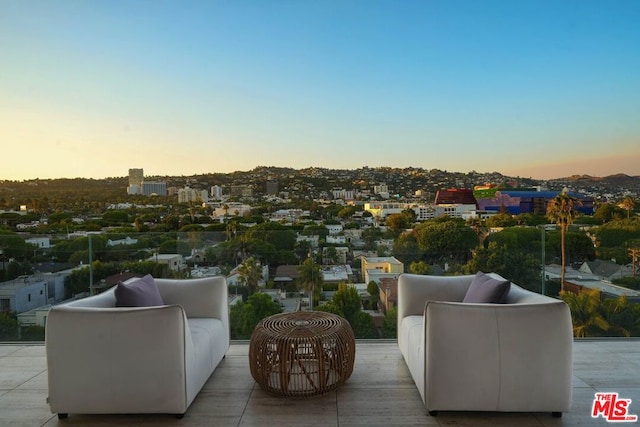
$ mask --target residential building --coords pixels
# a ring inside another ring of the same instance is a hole
[[[361,257],[362,267],[362,271],[364,282],[368,284],[372,281],[380,284],[380,279],[385,278],[383,277],[397,278],[404,272],[404,264],[396,258],[392,256],[388,257],[368,257],[364,256]]]
[[[153,261],[159,264],[167,264],[172,271],[182,271],[186,269],[186,264],[184,258],[179,254],[157,254],[148,258],[147,261]]]
[[[355,193],[353,190],[335,189],[337,190],[332,190],[332,194],[334,199],[339,200],[354,200],[355,198]]]
[[[329,244],[346,244],[347,240],[346,236],[344,235],[331,235],[331,234],[326,237],[326,243]]]
[[[26,239],[25,238],[25,243],[31,244],[38,247],[40,249],[47,249],[51,248],[50,239],[49,237],[34,237]]]
[[[106,244],[110,247],[121,245],[125,245],[125,246],[137,244],[138,240],[127,236],[127,237],[123,239],[119,239],[115,240],[109,239],[108,240]]]
[[[48,285],[46,281],[42,280],[37,280],[30,276],[22,276],[14,280],[0,283],[0,312],[13,312],[17,314],[25,312],[48,304]]]
[[[380,303],[382,310],[386,313],[393,308],[397,306],[397,297],[398,279],[390,277],[385,277],[380,279],[378,285],[380,292],[379,299],[380,297]]]
[[[270,214],[271,221],[275,221],[279,222],[283,221],[288,222],[294,222],[298,221],[301,217],[310,215],[310,211],[306,210],[298,209],[280,209]]]
[[[251,206],[242,203],[236,202],[223,203],[219,202],[211,203],[213,202],[204,202],[203,205],[212,209],[213,213],[213,217],[218,218],[222,218],[228,216],[246,216],[250,214],[251,210]]]
[[[374,193],[379,195],[381,198],[385,199],[389,198],[389,192],[388,187],[385,182],[375,186],[374,187]]]
[[[375,202],[365,203],[364,210],[369,212],[375,218],[379,220],[383,220],[390,215],[395,214],[400,214],[404,210],[413,208],[414,204],[410,203],[394,202],[388,202]]]
[[[328,230],[330,235],[336,235],[342,232],[344,228],[343,228],[342,224],[326,224],[325,226]]]
[[[603,279],[611,281],[616,278],[628,277],[633,275],[633,270],[631,265],[620,265],[612,261],[606,260],[595,260],[593,261],[586,261],[580,266],[579,271],[597,276]]]
[[[177,193],[178,195],[178,203],[204,202],[209,202],[208,190],[203,190],[193,189],[189,187],[184,187],[186,188],[179,189]]]
[[[311,248],[316,249],[319,247],[319,236],[317,235],[297,235],[296,238],[296,244],[297,244],[303,241],[309,242]]]
[[[473,212],[477,211],[477,208],[475,204],[452,203],[450,204],[440,204],[435,206],[435,217],[439,217],[446,216],[453,218],[463,218],[470,215],[472,211]]]
[[[236,197],[249,198],[253,197],[253,190],[252,186],[248,185],[232,185],[231,188],[230,194],[232,197]]]
[[[353,273],[351,267],[345,263],[341,265],[334,265],[326,266],[322,267],[321,272],[323,279],[323,283],[346,283],[351,282],[353,277]]]
[[[612,284],[610,281],[603,279],[596,275],[575,269],[571,267],[565,267],[565,291],[572,292],[578,294],[585,289],[594,289],[601,292],[603,298],[616,298],[625,296],[629,302],[640,303],[640,291],[633,290],[625,287]],[[561,279],[561,266],[553,264],[545,266],[545,275],[546,279]]]

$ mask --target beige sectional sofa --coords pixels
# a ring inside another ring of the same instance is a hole
[[[398,344],[427,410],[434,416],[439,411],[489,411],[552,412],[556,417],[570,409],[572,394],[572,328],[569,308],[563,301],[531,292],[511,283],[504,303],[462,303],[475,276],[431,276],[402,274],[398,284]],[[503,279],[495,274],[489,274],[497,280]]]

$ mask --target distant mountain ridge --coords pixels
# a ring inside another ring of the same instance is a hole
[[[333,169],[314,167],[295,169],[287,167],[259,166],[251,170],[226,173],[216,172],[186,176],[145,176],[146,180],[167,182],[167,187],[181,188],[187,186],[192,188],[209,190],[213,185],[222,186],[227,192],[233,185],[251,185],[257,195],[265,193],[267,181],[277,181],[279,189],[295,196],[327,198],[334,189],[362,191],[372,191],[375,185],[386,184],[393,198],[412,198],[419,189],[424,199],[433,199],[437,191],[450,188],[473,188],[477,185],[492,184],[501,188],[534,188],[538,186],[551,191],[559,191],[565,188],[597,198],[602,195],[607,199],[618,199],[628,195],[640,198],[640,176],[632,176],[622,173],[601,177],[596,177],[584,174],[546,180],[505,176],[498,172],[482,173],[475,171],[464,173],[437,169],[377,167],[364,167],[356,169]],[[87,178],[38,179],[19,181],[0,180],[0,206],[14,207],[18,205],[29,204],[32,200],[45,198],[49,200],[77,198],[87,200],[129,200],[126,191],[128,176],[99,179]]]
[[[597,177],[589,175],[583,174],[585,175],[574,175],[564,178],[555,178],[551,180],[559,180],[561,179],[578,181],[579,180],[590,180],[594,181],[611,180],[627,180],[631,179],[631,180],[640,178],[640,176],[630,176],[626,174],[620,173],[618,174],[610,175],[603,177]]]

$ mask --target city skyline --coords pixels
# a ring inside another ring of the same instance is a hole
[[[640,26],[640,2],[627,0],[606,4],[594,1],[537,2],[473,1],[230,2],[76,1],[45,2],[9,0],[0,4],[0,138],[3,163],[0,179],[100,178],[124,176],[129,165],[139,165],[147,175],[189,175],[250,170],[258,166],[345,169],[382,166],[501,173],[505,175],[545,179],[579,175],[605,176],[620,173],[640,176]]]

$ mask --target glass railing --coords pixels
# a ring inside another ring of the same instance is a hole
[[[640,337],[640,271],[633,264],[634,251],[627,240],[610,242],[592,228],[574,226],[565,237],[565,265],[563,274],[560,232],[553,226],[516,226],[494,229],[460,221],[434,220],[432,224],[401,231],[351,222],[338,226],[326,227],[313,222],[286,224],[266,222],[187,225],[176,231],[153,231],[153,224],[118,226],[91,231],[79,229],[62,233],[51,230],[4,230],[0,234],[0,341],[43,341],[48,309],[53,305],[103,292],[129,277],[149,274],[158,278],[189,278],[223,275],[228,282],[232,340],[248,339],[259,318],[283,311],[308,310],[327,310],[343,315],[351,324],[358,339],[396,338],[396,278],[403,272],[434,275],[455,275],[494,271],[527,289],[565,300],[572,309],[575,337]]]

